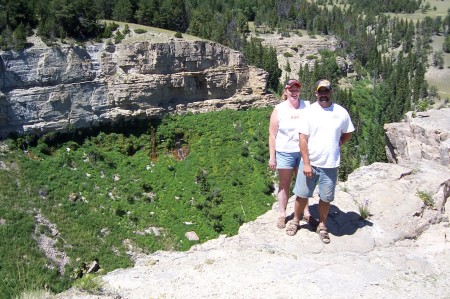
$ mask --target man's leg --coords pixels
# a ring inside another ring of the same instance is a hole
[[[295,221],[298,223],[302,217],[303,213],[302,213],[307,205],[308,203],[308,198],[305,198],[299,197],[297,195],[294,208],[294,216],[293,221]]]
[[[322,225],[326,227],[326,222],[330,207],[331,203],[330,202],[326,202],[320,199],[319,202],[319,225]]]
[[[308,198],[305,198],[299,197],[297,195],[294,207],[294,217],[292,221],[289,224],[287,228],[286,233],[291,236],[295,235],[298,230],[299,222],[302,217],[302,212],[304,211],[305,207],[308,203]]]
[[[309,219],[309,217],[312,217],[309,210],[309,204],[310,203],[306,204],[303,212],[303,215],[305,219]],[[298,172],[298,168],[294,168],[294,176],[296,179]]]
[[[330,243],[330,239],[327,228],[326,224],[329,211],[331,203],[334,199],[335,189],[337,180],[338,172],[338,168],[321,168],[318,170],[320,174],[319,179],[319,195],[320,199],[319,204],[319,226],[317,227],[317,231],[322,242],[326,244]]]

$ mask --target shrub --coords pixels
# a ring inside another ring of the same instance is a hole
[[[103,283],[100,277],[92,274],[85,274],[82,278],[78,279],[74,282],[74,287],[80,290],[85,291],[91,294],[100,294],[101,289],[103,285]]]
[[[362,202],[359,202],[357,203],[360,216],[360,218],[364,220],[370,217],[371,215],[369,211],[369,202],[367,199]]]
[[[117,44],[121,42],[125,37],[120,31],[118,31],[115,36],[114,39],[114,43]]]
[[[424,202],[425,206],[432,207],[434,206],[434,201],[431,194],[427,192],[422,191],[418,191],[417,194],[418,197]]]
[[[428,108],[429,104],[427,100],[422,100],[417,103],[417,111],[422,112],[428,110]]]
[[[173,35],[177,38],[182,38],[183,37],[181,32],[178,31]]]
[[[138,28],[134,29],[134,32],[137,34],[142,34],[147,32],[147,30],[141,28]]]
[[[126,35],[130,33],[131,32],[129,28],[129,25],[127,24],[124,26],[123,35]]]
[[[309,60],[314,60],[319,58],[315,55],[308,55],[305,57]]]
[[[283,56],[287,58],[293,57],[293,55],[289,52],[284,52]]]

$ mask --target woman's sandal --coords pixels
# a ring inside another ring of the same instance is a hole
[[[326,227],[322,225],[317,227],[317,233],[318,233],[321,240],[324,244],[329,244],[330,242],[330,238]]]
[[[288,226],[286,230],[286,234],[290,236],[294,236],[297,232],[299,228],[299,222],[297,222],[291,221]]]
[[[282,216],[281,215],[278,219],[277,223],[277,227],[280,229],[282,229],[286,227],[286,218]]]

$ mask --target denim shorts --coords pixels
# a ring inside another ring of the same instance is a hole
[[[291,169],[298,168],[300,164],[301,156],[300,152],[286,153],[288,152],[280,152],[276,151],[276,157],[277,169]]]
[[[301,161],[293,192],[297,196],[303,198],[308,198],[313,196],[313,193],[318,182],[319,190],[319,196],[322,201],[328,202],[332,202],[334,199],[336,183],[337,184],[338,168],[323,168],[312,166],[313,175],[310,179],[306,177],[303,172],[303,163]]]

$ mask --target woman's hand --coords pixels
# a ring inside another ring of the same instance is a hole
[[[269,167],[271,170],[275,170],[276,168],[276,159],[269,159]]]

